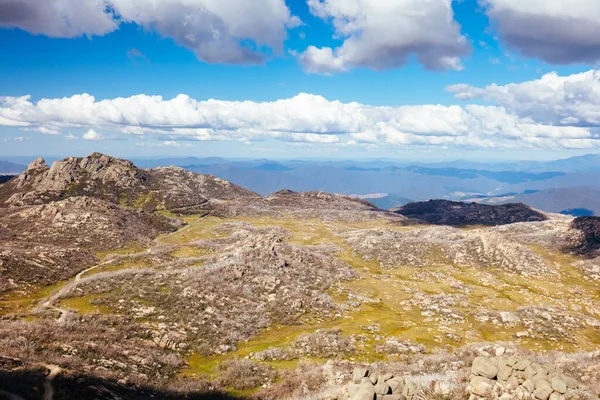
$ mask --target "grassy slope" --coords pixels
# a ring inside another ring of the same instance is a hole
[[[340,304],[347,302],[350,297],[359,296],[373,300],[335,320],[329,321],[311,321],[309,317],[302,326],[273,326],[249,341],[241,344],[236,352],[221,356],[206,357],[192,353],[188,356],[189,365],[182,373],[188,375],[203,374],[212,375],[220,362],[233,357],[241,357],[272,347],[287,347],[301,334],[310,333],[319,328],[340,328],[343,335],[368,335],[364,348],[355,358],[367,361],[380,360],[382,356],[374,352],[374,346],[388,337],[396,336],[405,340],[423,343],[427,348],[462,345],[469,342],[490,341],[511,341],[519,329],[506,328],[500,329],[489,323],[476,320],[470,313],[470,304],[484,305],[489,309],[503,311],[516,311],[520,306],[543,304],[561,306],[597,317],[599,312],[586,306],[586,301],[600,301],[600,291],[596,285],[585,280],[581,273],[571,265],[577,259],[538,247],[534,249],[560,271],[560,278],[545,280],[525,278],[515,274],[481,268],[477,269],[451,264],[440,252],[432,251],[427,256],[432,265],[421,274],[406,265],[384,272],[375,260],[364,261],[339,235],[347,230],[377,228],[404,230],[423,228],[394,226],[384,221],[372,221],[364,223],[327,222],[287,218],[279,219],[274,218],[223,220],[212,216],[198,221],[197,216],[188,218],[189,227],[173,235],[162,237],[161,243],[177,246],[170,256],[177,257],[191,257],[211,254],[209,250],[190,245],[195,240],[219,237],[213,229],[227,222],[246,222],[258,227],[279,225],[290,233],[289,242],[300,245],[334,244],[340,249],[336,257],[355,268],[361,278],[347,283],[329,294]],[[422,291],[427,294],[462,294],[451,283],[456,281],[469,285],[472,289],[468,295],[468,302],[452,308],[466,316],[463,323],[448,327],[422,314],[418,306],[407,306],[400,303],[411,298],[406,289]],[[532,350],[590,350],[600,345],[600,337],[589,330],[583,329],[576,334],[576,343],[522,339],[521,345]],[[6,294],[0,303],[3,313],[19,311],[24,316],[33,304],[59,286],[47,288],[32,288],[28,293],[16,292]],[[94,306],[92,296],[62,300],[60,306],[85,314],[111,312],[110,308]],[[92,273],[147,266],[142,261],[126,260],[115,265],[104,266]],[[100,258],[144,251],[136,246],[122,251],[100,254]],[[296,365],[297,360],[268,363],[277,368],[289,368]],[[362,327],[379,323],[380,331],[375,334],[365,331]],[[454,333],[465,339],[458,343],[444,335],[449,332]],[[583,294],[578,297],[571,296],[574,285]],[[493,274],[496,283],[486,284],[486,277]],[[435,281],[435,276],[440,273],[447,278]]]

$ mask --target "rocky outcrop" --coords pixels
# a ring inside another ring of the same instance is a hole
[[[214,209],[213,214],[225,218],[233,218],[245,216],[254,217],[268,217],[281,218],[288,216],[303,219],[318,219],[328,221],[364,221],[376,219],[387,219],[395,222],[402,223],[407,219],[399,215],[378,209],[366,201],[339,194],[333,194],[319,191],[305,192],[296,192],[289,190],[283,190],[274,193],[267,197],[261,198],[242,199],[218,205]]]
[[[589,255],[597,253],[600,248],[600,217],[578,217],[571,224],[571,229],[574,233],[572,240],[568,247],[569,250],[579,254]]]
[[[415,400],[421,398],[417,385],[413,383],[406,383],[403,377],[394,377],[394,375],[389,373],[383,374],[368,368],[355,367],[353,371],[352,381],[347,385],[347,394],[346,399],[359,400],[371,400],[375,399],[388,400]]]
[[[44,243],[59,246],[80,246],[92,250],[104,250],[121,247],[131,242],[148,243],[158,234],[175,231],[183,225],[182,221],[142,211],[123,208],[102,200],[88,197],[73,197],[68,199],[47,204],[19,209],[10,209],[5,211],[1,219],[0,232],[0,238],[7,242],[23,242]]]
[[[124,208],[99,199],[87,197],[73,197],[65,200],[35,206],[0,209],[0,291],[17,287],[21,283],[53,284],[58,280],[66,279],[98,262],[93,252],[120,248],[135,243],[150,247],[153,238],[160,234],[174,231],[183,225],[182,221],[138,210]]]
[[[512,357],[487,357],[481,356],[475,358],[471,368],[470,383],[468,389],[471,394],[470,400],[487,399],[516,400],[528,399],[535,400],[595,399],[597,396],[586,390],[584,386],[571,377],[561,374],[551,365],[541,365],[526,358]]]
[[[99,153],[95,153],[83,158],[70,157],[56,162],[49,168],[43,159],[34,160],[22,174],[0,187],[0,206],[18,206],[48,203],[70,197],[83,196],[99,198],[116,204],[148,210],[165,209],[173,211],[196,211],[212,199],[223,200],[259,196],[254,193],[215,177],[207,175],[198,175],[177,167],[160,168],[153,170],[143,170],[136,167],[132,162],[115,158]]]
[[[443,200],[432,200],[425,202],[420,202],[410,203],[402,207],[395,212],[409,218],[429,224],[440,225],[462,226],[475,225],[492,226],[503,225],[521,222],[546,221],[547,217],[544,214],[540,213],[523,204],[487,205],[476,203],[466,203]]]

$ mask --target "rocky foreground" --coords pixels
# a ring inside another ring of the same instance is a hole
[[[435,212],[403,215],[378,209],[367,202],[341,195],[318,192],[297,193],[285,190],[263,197],[213,177],[193,174],[176,167],[142,171],[127,161],[94,153],[86,158],[70,158],[48,167],[39,159],[23,174],[0,187],[0,398],[42,399],[52,386],[53,399],[114,398],[390,399],[487,398],[552,400],[583,398],[600,391],[600,309],[598,301],[600,278],[597,220],[545,214],[520,206],[471,210],[471,205],[432,203]]]

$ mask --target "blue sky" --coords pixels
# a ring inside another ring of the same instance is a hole
[[[110,18],[97,10],[64,10],[57,0],[54,9],[40,10],[27,21],[10,11],[34,0],[9,0],[0,6],[0,49],[0,155],[81,155],[97,150],[121,156],[177,155],[286,158],[309,157],[351,158],[355,157],[508,159],[513,158],[556,158],[598,152],[599,79],[594,69],[600,59],[600,41],[586,38],[587,47],[575,53],[568,23],[593,28],[596,14],[585,9],[594,1],[578,0],[582,11],[565,21],[560,9],[546,9],[539,1],[531,25],[555,26],[550,41],[555,48],[547,52],[548,43],[529,44],[539,39],[538,30],[510,27],[506,20],[533,18],[532,12],[513,0],[431,0],[425,3],[420,0],[287,0],[259,0],[255,4],[262,12],[237,15],[234,10],[211,9],[210,0],[169,0],[168,18],[163,9],[137,9],[135,0],[106,0]],[[87,117],[75,104],[61,104],[60,99],[83,94],[94,96],[94,103],[141,95],[160,96],[166,102],[183,93],[189,101],[180,109],[155,101],[150,108],[133,102],[110,105],[112,114],[123,113],[119,120]],[[574,108],[570,84],[574,80],[590,90]],[[219,35],[232,35],[215,50],[205,50],[205,45],[220,27]],[[36,102],[44,99],[57,99],[51,111]],[[551,90],[557,98],[536,98],[534,94]],[[211,99],[223,102],[206,106],[189,103]],[[68,19],[90,21],[78,30]],[[243,111],[238,102],[252,102],[251,110]],[[567,14],[574,4],[565,0],[562,11]],[[13,99],[30,96],[24,104],[15,105]],[[554,70],[557,76],[544,82],[541,78]],[[241,23],[249,34],[234,32]],[[448,90],[449,85],[464,84],[460,89]],[[279,106],[270,102],[295,99]],[[234,0],[242,7],[248,0]],[[559,35],[564,26],[564,44]],[[495,83],[500,89],[485,89]],[[163,117],[154,126],[157,113]],[[205,32],[207,21],[213,31]],[[321,49],[331,49],[330,56]],[[431,105],[445,106],[432,110]]]

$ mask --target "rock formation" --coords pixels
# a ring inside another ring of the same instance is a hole
[[[410,203],[396,210],[395,212],[409,218],[429,224],[440,225],[463,226],[473,225],[492,226],[510,224],[518,222],[524,222],[543,221],[547,219],[542,213],[538,212],[523,204],[487,205],[476,203],[466,203],[443,200],[431,200],[426,202],[420,202]]]

